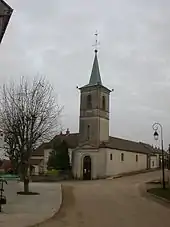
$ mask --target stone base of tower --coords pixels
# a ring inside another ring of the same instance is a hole
[[[106,168],[106,161],[105,152],[102,152],[100,149],[88,146],[83,146],[85,147],[79,147],[74,150],[73,149],[72,158],[72,171],[74,179],[83,180],[91,180],[105,178]]]

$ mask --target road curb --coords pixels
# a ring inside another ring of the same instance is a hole
[[[145,181],[145,182],[139,185],[139,191],[141,196],[145,198],[153,201],[170,209],[170,201],[168,201],[168,200],[161,197],[155,195],[147,191],[149,188],[147,186],[150,181]]]

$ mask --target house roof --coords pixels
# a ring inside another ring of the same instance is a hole
[[[64,135],[57,135],[48,143],[44,143],[42,144],[33,152],[32,157],[37,156],[44,156],[44,149],[52,148],[54,142],[59,144],[63,141],[65,141],[67,144],[69,148],[76,148],[78,145],[79,138],[79,134],[77,133],[70,133],[72,134]]]
[[[128,151],[132,152],[143,153],[148,154],[152,152],[144,146],[143,147],[142,143],[137,142],[124,139],[120,138],[112,137],[110,135],[109,140],[110,141],[102,143],[100,147],[105,147],[113,149]]]
[[[32,154],[32,156],[44,156],[44,149],[50,148],[50,144],[48,143],[42,143]]]
[[[39,165],[40,163],[43,159],[30,159],[29,164],[32,165]]]
[[[140,142],[140,143],[148,149],[149,149],[150,153],[155,154],[161,154],[162,152],[160,149],[155,147],[155,148],[149,144],[147,144]]]
[[[120,138],[112,137],[110,136],[108,142],[105,142],[100,145],[100,147],[102,147],[114,149],[127,151],[140,153],[151,154],[159,154],[161,151],[158,149],[153,148],[151,145],[140,142],[137,142],[124,139]],[[63,141],[66,141],[68,145],[68,147],[73,149],[77,147],[79,143],[79,133],[70,133],[72,134],[64,135],[56,135],[49,143],[45,143],[38,147],[32,156],[44,156],[44,149],[51,148],[53,143],[56,142],[59,144]]]
[[[79,133],[70,133],[72,134],[64,135],[57,135],[50,141],[51,147],[54,142],[56,143],[60,143],[59,144],[63,141],[65,141],[67,144],[69,148],[76,148],[78,146],[79,142]]]

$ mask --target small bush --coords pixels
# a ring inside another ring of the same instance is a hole
[[[47,175],[58,176],[59,174],[59,170],[53,169],[52,170],[48,170],[47,173]]]

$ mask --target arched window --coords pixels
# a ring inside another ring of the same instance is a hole
[[[87,99],[87,108],[90,109],[92,108],[92,98],[90,94],[88,94]]]
[[[124,153],[121,153],[121,160],[123,163],[124,159]]]
[[[87,138],[89,141],[90,137],[90,125],[88,125],[87,130]]]
[[[106,108],[106,103],[105,96],[102,96],[102,109],[105,110]]]

